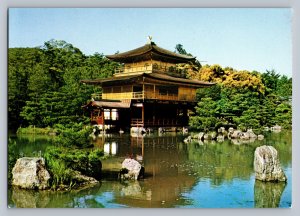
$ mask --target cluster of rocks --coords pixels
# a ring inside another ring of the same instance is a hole
[[[12,171],[12,185],[24,189],[37,189],[44,190],[49,188],[49,183],[51,176],[46,168],[44,158],[40,157],[22,157],[17,160],[15,165]],[[83,175],[78,171],[74,171],[73,179],[81,184],[82,186],[92,184],[98,183],[98,181],[94,178]]]
[[[219,142],[221,142],[225,140],[226,139],[237,140],[256,140],[254,139],[263,140],[264,138],[265,137],[261,134],[257,135],[251,130],[253,129],[249,129],[245,132],[240,131],[242,130],[235,130],[234,128],[230,127],[227,132],[224,127],[220,127],[217,131],[212,131],[207,133],[201,132],[192,136],[189,136],[183,141],[187,143],[192,141],[193,140],[203,141],[204,140],[215,140]]]

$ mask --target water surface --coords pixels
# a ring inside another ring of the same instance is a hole
[[[195,142],[187,144],[183,143],[183,136],[179,134],[152,135],[143,137],[131,137],[127,135],[115,135],[97,138],[94,142],[96,148],[103,149],[110,157],[103,162],[103,169],[106,175],[100,183],[92,187],[84,189],[68,192],[38,191],[32,191],[10,188],[8,192],[8,199],[9,207],[42,208],[70,207],[87,208],[124,208],[128,207],[163,208],[218,208],[291,207],[291,155],[292,151],[291,132],[285,132],[278,133],[266,133],[264,141],[255,141],[248,143],[233,143],[229,140],[220,143],[214,142]],[[255,180],[253,169],[254,149],[261,145],[272,145],[278,150],[281,164],[288,178],[287,183],[263,183]],[[24,136],[11,138],[16,141],[14,152],[23,156],[35,156],[43,153],[48,145],[52,145],[51,138],[41,137]],[[115,179],[113,174],[121,167],[121,163],[127,157],[139,158],[145,167],[145,180],[121,182]]]

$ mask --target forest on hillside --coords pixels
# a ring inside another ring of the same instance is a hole
[[[79,49],[64,41],[50,40],[40,47],[30,48],[8,48],[8,124],[9,130],[15,131],[20,127],[34,126],[43,128],[58,125],[70,126],[75,122],[89,123],[88,114],[83,111],[82,106],[89,100],[92,93],[101,92],[101,87],[81,84],[79,80],[86,79],[105,78],[113,75],[114,69],[118,67],[118,63],[110,61],[102,54],[84,55]],[[193,67],[192,72],[186,74],[186,78],[215,82],[216,86],[206,89],[198,89],[197,96],[198,103],[190,120],[190,127],[199,130],[206,130],[224,124],[232,124],[240,128],[260,128],[264,126],[280,125],[286,128],[291,128],[292,116],[291,98],[292,94],[292,79],[273,70],[263,72],[251,71],[238,71],[229,67],[224,68],[218,65],[201,65],[198,61],[192,65],[180,65],[180,67]],[[188,54],[181,44],[176,44],[175,51],[184,54]]]

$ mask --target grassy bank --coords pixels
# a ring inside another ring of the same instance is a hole
[[[22,127],[18,128],[17,133],[18,134],[32,134],[49,135],[55,135],[57,132],[57,130],[49,127],[43,128],[39,128],[31,125],[31,126],[23,128]]]

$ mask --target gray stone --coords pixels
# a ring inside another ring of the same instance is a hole
[[[204,136],[204,133],[202,132],[200,132],[197,137],[198,140],[202,140]]]
[[[73,175],[73,180],[75,180],[75,181],[80,183],[80,185],[93,184],[99,183],[98,182],[95,178],[87,176],[80,174],[82,173],[78,171],[74,171],[72,177]]]
[[[264,139],[264,135],[261,135],[261,134],[257,136],[258,140],[263,140]]]
[[[241,139],[246,140],[250,139],[250,134],[247,132],[243,132],[245,133],[241,133],[239,137]]]
[[[219,129],[218,127],[218,133],[224,133],[226,131],[224,127],[220,127]]]
[[[234,130],[230,136],[231,138],[236,139],[240,138],[242,136],[242,132],[239,130]]]
[[[234,128],[230,127],[228,130],[229,133],[233,133],[234,132]]]
[[[276,126],[271,127],[271,131],[281,131],[282,127],[278,125],[274,125]]]
[[[255,139],[257,138],[257,135],[251,130],[253,129],[248,129],[247,132],[249,134],[249,138],[252,139],[252,138]]]
[[[44,158],[36,158],[24,157],[18,159],[12,171],[13,178],[12,183],[12,185],[18,186],[18,187],[26,189],[44,189],[48,188],[48,182],[50,178],[50,173],[46,170],[45,166],[45,162]]]
[[[264,145],[264,146],[257,147],[254,154],[254,165],[255,177],[257,180],[266,181],[284,181],[284,183],[287,179],[281,167],[279,162],[277,150],[273,147]]]
[[[128,171],[128,173],[125,173],[121,175],[121,177],[122,179],[126,179],[137,180],[142,167],[140,163],[137,161],[133,159],[127,158],[122,163],[122,169],[127,169]]]

